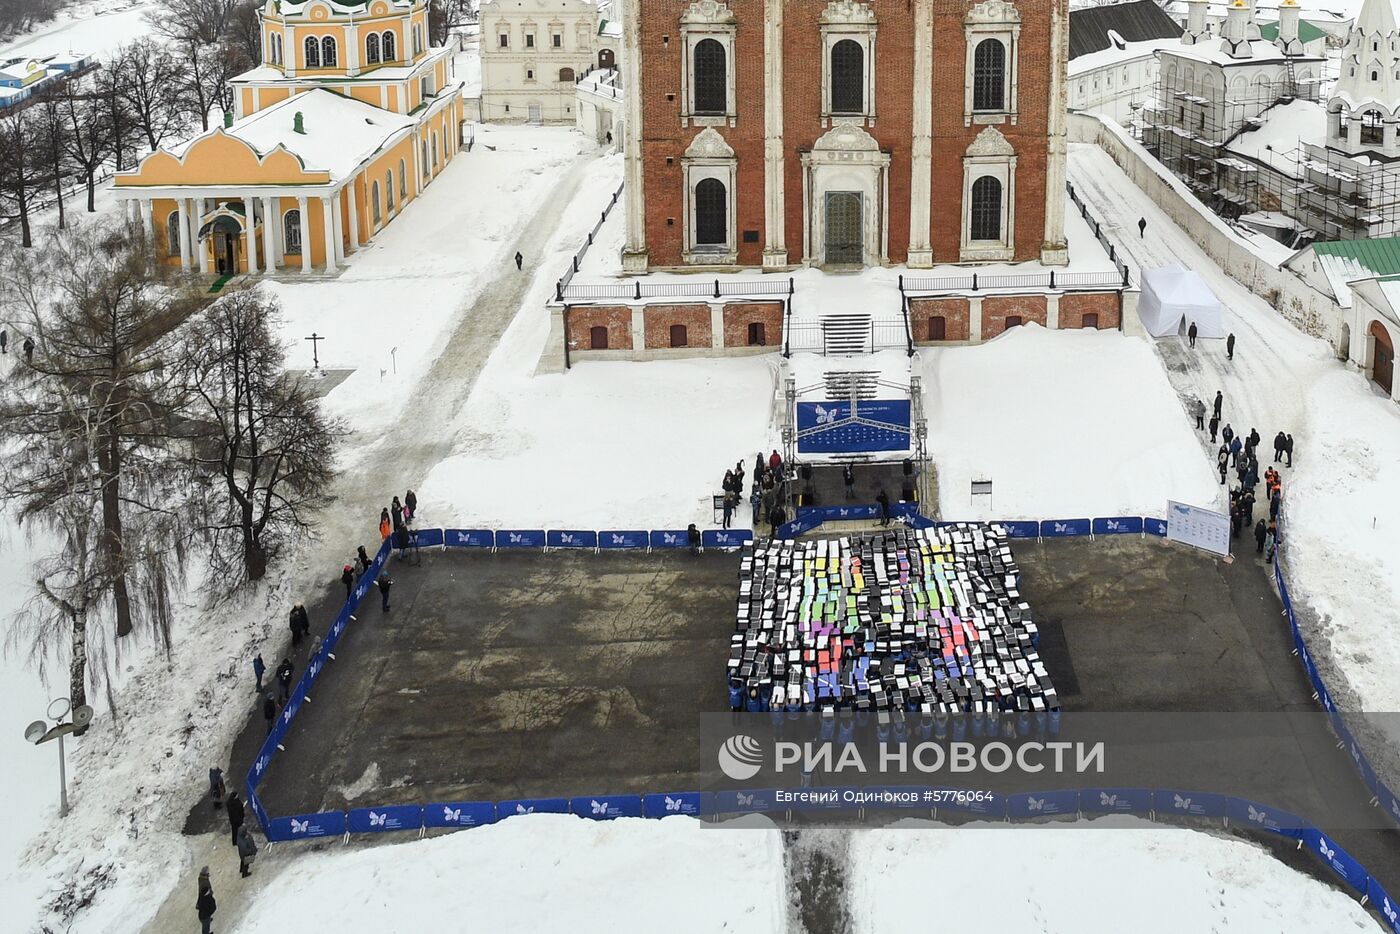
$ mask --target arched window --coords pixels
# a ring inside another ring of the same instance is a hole
[[[399,159],[399,194],[401,200],[406,201],[408,196],[407,192],[406,171],[406,164],[404,159]]]
[[[976,48],[974,56],[974,76],[973,109],[977,111],[999,111],[1004,109],[1005,63],[1005,47],[998,39],[984,39]]]
[[[286,212],[283,221],[283,237],[284,253],[300,255],[302,251],[300,217],[299,210],[294,209]]]
[[[382,216],[381,212],[380,191],[380,187],[378,181],[372,182],[371,197],[372,220],[377,225],[381,222]]]
[[[304,45],[305,61],[305,67],[310,68],[315,68],[320,66],[319,40],[315,37],[308,37],[305,41]]]
[[[836,43],[831,50],[831,111],[837,114],[858,114],[864,112],[864,51],[860,44],[849,38]]]
[[[272,62],[279,65],[283,63],[283,58],[282,49],[283,51],[282,36],[274,34],[271,38],[271,52]]]
[[[428,147],[428,143],[425,138],[421,143],[421,162],[423,175],[426,179],[430,175],[430,171]]]
[[[574,82],[576,78],[574,69],[565,67],[560,69],[559,74],[559,80],[561,83],[566,82]]]
[[[697,246],[724,246],[728,243],[727,202],[727,192],[724,183],[714,178],[704,178],[695,187],[695,242]]]
[[[765,324],[762,322],[750,322],[747,328],[748,346],[766,346],[766,341]]]
[[[594,326],[590,328],[590,349],[595,350],[608,350],[608,329],[604,326]]]
[[[382,55],[383,61],[387,63],[396,61],[396,36],[394,32],[390,31],[385,31],[382,36]]]
[[[1379,145],[1383,143],[1383,116],[1378,110],[1368,110],[1363,112],[1360,133],[1360,142],[1366,144]]]
[[[387,211],[392,212],[395,207],[395,197],[393,173],[391,169],[386,172],[386,179],[385,188],[387,204]]]
[[[727,68],[725,47],[718,41],[709,38],[699,41],[694,50],[694,98],[695,112],[699,114],[724,114],[727,109]]]
[[[337,66],[337,49],[336,40],[332,37],[328,36],[321,39],[321,50],[322,66],[329,68]]]
[[[432,137],[432,148],[431,152],[432,166],[435,171],[438,168],[439,160],[439,142],[437,132],[433,130]]]
[[[1002,188],[1000,180],[991,176],[983,176],[975,181],[972,187],[970,213],[971,241],[998,241],[1002,239],[1001,226],[1001,210]]]
[[[941,315],[937,315],[930,318],[928,322],[928,341],[942,341],[946,340],[946,317]]]
[[[669,331],[670,346],[673,348],[683,348],[688,346],[688,338],[687,327],[681,323],[670,326]]]
[[[181,256],[179,226],[179,211],[173,211],[168,215],[166,228],[167,236],[167,250],[169,257]]]
[[[366,60],[367,64],[376,64],[380,62],[380,39],[378,34],[374,33],[370,33],[366,39]]]

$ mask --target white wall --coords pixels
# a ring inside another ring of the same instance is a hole
[[[483,119],[490,122],[519,123],[530,119],[532,107],[537,108],[540,123],[575,123],[575,80],[559,80],[561,69],[572,69],[575,78],[597,66],[599,48],[616,46],[613,40],[598,38],[598,8],[591,3],[580,0],[494,0],[481,5],[480,41],[482,82],[481,103]],[[552,38],[557,29],[561,37],[561,46],[555,49]],[[509,37],[509,45],[504,48],[499,44],[502,33]],[[534,35],[534,47],[528,46],[526,35]]]
[[[1144,55],[1073,74],[1068,81],[1070,109],[1102,115],[1128,127],[1136,114],[1132,104],[1142,105],[1152,97],[1158,73],[1156,56],[1150,52]]]

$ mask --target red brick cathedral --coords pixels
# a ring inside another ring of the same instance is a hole
[[[1064,234],[1067,0],[625,0],[626,170],[628,236],[623,260],[628,271],[714,267],[847,267],[1019,261],[1067,262]]]

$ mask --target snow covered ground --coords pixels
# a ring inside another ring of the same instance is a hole
[[[1192,422],[1142,338],[1126,337],[1116,331],[1050,331],[1032,324],[1014,329],[978,347],[920,348],[931,454],[938,468],[940,514],[947,519],[1030,518],[1042,519],[1123,515],[1164,516],[1167,498],[1210,506],[1218,495],[1218,483],[1193,440]],[[971,498],[971,480],[993,480],[994,496]]]
[[[58,13],[54,20],[23,36],[13,38],[0,46],[0,58],[21,57],[43,57],[64,52],[84,53],[100,58],[117,46],[151,34],[145,15],[159,6],[153,2],[135,2],[124,0],[115,4],[81,3],[68,7]]]

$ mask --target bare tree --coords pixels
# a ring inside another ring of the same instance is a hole
[[[203,130],[208,131],[210,110],[224,102],[224,90],[229,87],[228,81],[244,69],[236,51],[225,45],[198,46],[192,43],[187,46],[187,68],[183,70],[180,83],[180,99],[183,111],[198,116]]]
[[[142,132],[151,151],[155,151],[163,140],[181,128],[179,101],[180,89],[185,84],[185,73],[191,65],[183,54],[178,56],[162,43],[144,37],[123,48],[117,57],[122,66],[120,79],[121,95],[135,124]]]
[[[79,78],[60,83],[56,94],[59,112],[67,127],[64,142],[68,159],[82,177],[87,189],[87,212],[95,212],[96,175],[113,152],[113,134],[106,103],[93,81]]]
[[[259,14],[262,4],[256,0],[245,0],[237,6],[229,20],[224,39],[226,45],[234,54],[242,69],[252,68],[262,63],[262,26]]]
[[[135,140],[138,130],[124,93],[125,77],[130,67],[127,57],[130,47],[119,47],[109,56],[105,65],[98,75],[96,92],[103,102],[115,171],[122,171],[125,167],[124,157],[129,148],[135,150]]]
[[[57,95],[54,90],[48,90],[40,99],[35,109],[38,113],[36,124],[36,142],[40,151],[39,156],[44,162],[46,172],[53,189],[57,210],[57,226],[61,229],[66,226],[65,203],[63,186],[69,175],[69,167],[67,163],[67,144],[68,126],[62,115]]]
[[[333,452],[345,428],[322,413],[319,405],[285,369],[283,350],[275,330],[281,309],[257,289],[230,294],[206,309],[193,323],[181,372],[191,400],[185,416],[199,427],[195,457],[210,489],[195,500],[205,507],[198,525],[211,550],[211,584],[228,588],[263,577],[269,562],[287,540],[311,527],[314,511],[324,504],[334,475]]]
[[[453,32],[464,26],[477,23],[478,15],[474,0],[433,0],[429,8],[429,33],[430,43],[434,46],[446,46],[449,42]]]
[[[237,8],[243,0],[165,0],[145,18],[154,32],[182,46],[191,43],[206,45],[216,44],[222,39]]]
[[[17,217],[20,223],[22,247],[31,247],[33,242],[30,216],[37,192],[46,186],[47,180],[38,128],[38,117],[31,108],[13,110],[0,116],[0,202],[10,216]]]

